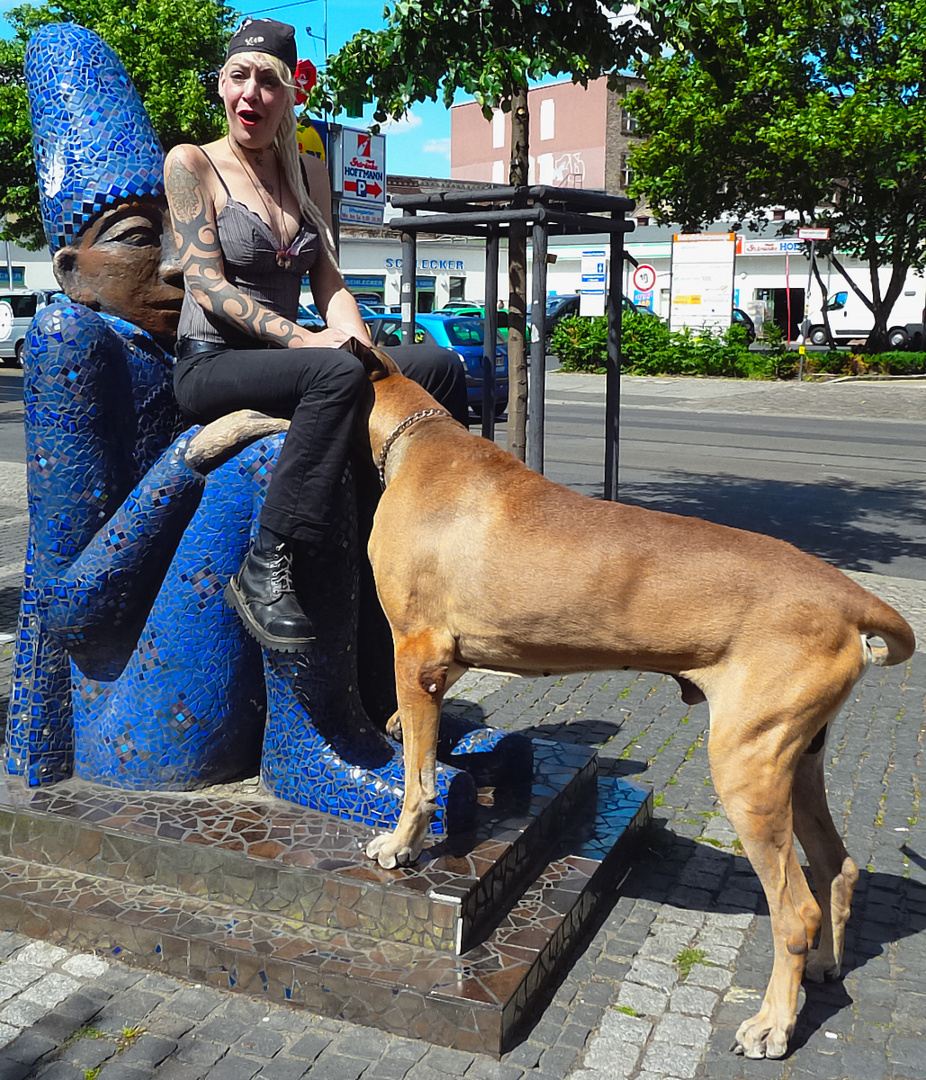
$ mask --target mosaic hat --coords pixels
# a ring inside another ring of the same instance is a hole
[[[30,106],[34,154],[39,183],[43,224],[52,253],[73,241],[84,226],[107,205],[133,198],[163,195],[163,151],[138,94],[117,55],[96,34],[72,22],[45,25],[31,37],[25,56],[25,76]]]

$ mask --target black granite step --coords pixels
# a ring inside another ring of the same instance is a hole
[[[466,952],[484,938],[536,877],[566,825],[590,818],[586,804],[596,793],[597,764],[594,750],[535,740],[532,789],[506,799],[482,792],[477,832],[455,847],[433,838],[415,867],[384,870],[365,856],[363,849],[373,834],[369,827],[344,821],[273,798],[248,785],[229,785],[193,793],[127,792],[75,780],[30,790],[18,779],[0,775],[0,854],[100,878],[172,891],[224,905],[237,905],[319,927],[351,928],[373,937],[458,953]]]
[[[152,970],[311,1009],[320,1014],[367,1024],[387,1031],[471,1051],[501,1054],[529,1021],[532,1003],[550,987],[603,896],[614,889],[629,865],[637,833],[652,813],[649,794],[622,781],[602,781],[593,814],[576,834],[546,849],[553,854],[488,937],[461,955],[415,941],[376,937],[350,915],[352,910],[332,903],[333,926],[292,917],[290,901],[283,900],[275,910],[254,909],[263,894],[249,891],[247,902],[220,902],[212,896],[199,895],[189,879],[169,888],[153,877],[146,883],[88,872],[58,863],[8,855],[0,858],[0,919],[5,927]],[[69,829],[52,840],[64,857]],[[88,846],[92,830],[83,830],[77,840]],[[76,860],[93,863],[89,847]],[[16,820],[20,836],[11,846],[22,845],[23,823]],[[446,910],[438,898],[431,911]],[[338,822],[331,833],[344,838]],[[425,918],[425,893],[418,918]],[[112,841],[100,831],[101,845]],[[342,881],[333,890],[341,896]]]

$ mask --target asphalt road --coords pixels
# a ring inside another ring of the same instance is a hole
[[[765,533],[788,541],[844,568],[926,581],[926,385],[869,387],[865,403],[848,393],[776,384],[744,384],[732,380],[624,379],[622,392],[619,492],[622,501]],[[545,474],[593,497],[602,494],[604,465],[604,378],[550,374],[547,378]],[[0,368],[0,461],[24,462],[20,371]],[[496,439],[505,446],[505,424],[499,425]]]
[[[619,494],[620,500],[668,512],[701,517],[727,525],[773,535],[846,568],[926,579],[926,485],[924,479],[922,424],[817,418],[811,423],[801,417],[690,413],[665,409],[624,406],[621,417]],[[603,410],[587,405],[562,406],[547,419],[546,475],[593,496],[601,494],[603,470]]]

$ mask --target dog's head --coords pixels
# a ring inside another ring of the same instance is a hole
[[[391,375],[400,374],[400,370],[397,365],[383,350],[373,345],[367,345],[352,337],[341,347],[347,349],[360,360],[371,382],[376,382]]]

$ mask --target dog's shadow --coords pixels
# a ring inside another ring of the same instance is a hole
[[[704,827],[720,810],[709,777],[706,744],[708,721],[705,705],[686,711],[671,680],[628,673],[595,677],[586,685],[553,679],[514,680],[480,702],[460,700],[444,706],[464,710],[471,719],[506,725],[535,737],[599,748],[599,775],[627,778],[653,784],[656,820],[643,834],[633,868],[617,895],[608,899],[575,951],[577,957],[600,932],[620,938],[628,900],[642,900],[646,909],[668,905],[702,915],[723,912],[759,916],[734,962],[733,985],[744,994],[723,1001],[711,1045],[726,1056],[737,1026],[756,1010],[772,971],[773,947],[766,900],[755,872],[730,835]],[[900,848],[910,866],[911,876],[861,867],[847,930],[841,981],[806,985],[788,1057],[809,1043],[816,1050],[836,1017],[843,1026],[881,1006],[878,987],[891,978],[890,945],[926,932],[926,886],[922,882],[926,853],[912,846]],[[872,730],[921,699],[925,675],[923,660],[919,653],[906,669],[869,669],[851,701],[836,720],[830,742],[837,748],[860,723]],[[870,831],[864,798],[855,806],[850,792],[840,793],[838,782],[828,797],[835,813],[847,795],[846,846],[858,856],[863,847],[852,839]],[[702,919],[692,919],[692,943]],[[597,698],[602,693],[609,699],[605,707]],[[896,866],[896,851],[888,853]]]
[[[890,572],[881,569],[902,560],[912,561],[926,559],[926,535],[912,523],[926,521],[926,493],[919,479],[876,487],[841,478],[805,484],[791,479],[763,479],[669,471],[652,481],[625,481],[618,492],[620,501],[647,509],[702,518],[713,522],[778,538],[848,570]],[[602,498],[602,485],[569,485],[595,498]]]

